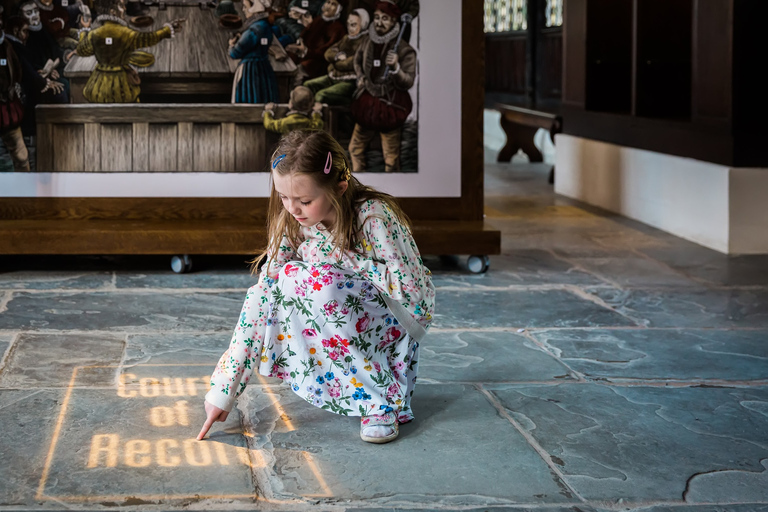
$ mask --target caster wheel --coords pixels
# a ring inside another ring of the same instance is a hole
[[[477,274],[481,274],[486,272],[490,265],[490,258],[486,255],[473,255],[468,257],[467,262],[467,266],[470,272]]]
[[[171,268],[174,272],[178,274],[190,272],[192,268],[192,258],[188,255],[176,255],[171,258]]]

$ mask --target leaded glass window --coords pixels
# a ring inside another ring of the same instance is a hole
[[[545,22],[547,27],[558,27],[563,25],[563,6],[564,0],[547,0],[545,11]]]
[[[527,30],[527,0],[484,0],[485,32],[505,32]]]

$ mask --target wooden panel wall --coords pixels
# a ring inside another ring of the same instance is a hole
[[[587,0],[569,0],[564,3],[563,44],[564,49],[563,80],[563,104],[584,109],[586,99],[586,73],[587,61],[586,57],[587,37]]]
[[[265,131],[260,117],[264,106],[248,105],[207,105],[202,106],[186,105],[171,105],[144,109],[136,105],[90,105],[42,106],[38,108],[38,171],[49,172],[257,172],[266,170],[270,148],[280,137]],[[278,108],[278,115],[282,115],[285,106]]]
[[[526,69],[527,47],[527,36],[524,32],[519,34],[505,35],[486,35],[486,42],[485,62],[490,64],[486,66],[486,92],[498,92],[517,95],[526,95]]]
[[[536,103],[539,108],[550,102],[556,105],[560,103],[562,97],[563,53],[563,44],[562,29],[547,29],[543,30],[539,39],[539,45],[537,67]]]
[[[693,45],[697,51],[693,53],[692,72],[692,120],[698,123],[729,124],[731,120],[733,28],[733,3],[727,0],[694,0],[693,33]]]

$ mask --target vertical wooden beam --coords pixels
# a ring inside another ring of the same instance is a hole
[[[564,4],[563,45],[563,104],[583,109],[586,101],[586,72],[587,64],[586,60],[587,46],[587,0],[567,0]]]
[[[692,122],[701,124],[729,126],[732,120],[733,90],[733,68],[734,42],[733,38],[734,16],[733,0],[694,0],[692,48],[692,89],[691,108]]]
[[[535,104],[536,77],[538,72],[537,57],[537,42],[540,29],[537,18],[540,10],[541,0],[528,0],[528,4],[526,14],[527,29],[526,34],[526,53],[525,103],[528,108],[535,108]]]
[[[55,157],[53,163],[53,171],[60,172],[84,172],[84,128],[82,124],[60,124],[53,126],[53,145],[56,149]]]
[[[240,172],[251,172],[263,170],[259,166],[260,162],[255,158],[259,151],[265,151],[263,142],[266,130],[264,129],[262,124],[237,124],[235,128],[235,171]]]
[[[194,167],[193,154],[193,123],[189,122],[178,122],[177,157],[177,170],[181,172],[192,172]]]
[[[638,45],[639,33],[638,28],[639,6],[638,4],[639,0],[633,0],[632,7],[632,18],[631,63],[631,74],[630,113],[633,117],[637,115],[638,76]]]
[[[482,220],[484,204],[483,124],[485,62],[481,56],[485,55],[485,43],[483,17],[483,0],[462,0],[462,88],[461,97],[462,109],[461,172],[462,220]]]
[[[53,147],[53,125],[49,123],[38,123],[37,128],[37,153],[36,170],[39,172],[49,172],[53,171],[54,148]]]
[[[197,123],[193,129],[193,137],[194,171],[199,172],[219,172],[221,160],[221,124]]]
[[[132,149],[133,159],[132,170],[141,172],[149,170],[149,123],[133,123],[132,128],[132,133],[133,145]]]
[[[222,123],[221,128],[221,147],[220,170],[223,172],[231,172],[235,170],[235,123]]]
[[[98,123],[84,123],[84,172],[98,172],[102,170],[101,153],[101,125]]]
[[[133,152],[132,133],[132,124],[121,123],[119,124],[103,124],[101,127],[101,157],[102,164],[100,170],[106,172],[129,172],[133,170],[132,157]]]
[[[149,126],[149,171],[154,172],[173,172],[178,170],[177,163],[178,143],[177,124],[156,124],[154,123]]]

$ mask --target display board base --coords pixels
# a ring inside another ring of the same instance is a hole
[[[106,254],[257,254],[266,244],[266,230],[262,223],[234,220],[72,220],[62,219],[20,220],[0,220],[0,254],[10,255],[29,254],[77,254],[81,255]],[[421,253],[425,255],[476,254],[500,254],[500,232],[491,228],[481,221],[414,221],[414,237]]]

